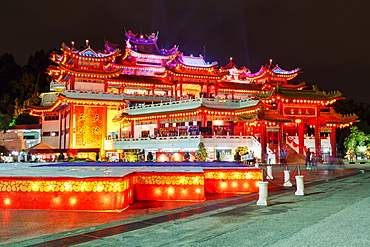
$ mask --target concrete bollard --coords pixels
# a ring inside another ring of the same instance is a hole
[[[272,170],[272,166],[267,166],[267,179],[273,179]]]
[[[290,170],[284,170],[284,182],[283,186],[288,187],[292,187],[292,183],[290,181]]]
[[[268,199],[268,182],[264,182],[262,181],[258,183],[259,187],[259,198],[257,202],[257,205],[262,206],[269,206],[271,204],[269,200]]]
[[[296,180],[296,183],[297,189],[295,193],[295,195],[306,195],[306,192],[304,188],[304,176],[302,175],[298,175],[300,176],[295,176]]]

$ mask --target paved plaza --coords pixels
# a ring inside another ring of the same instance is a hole
[[[258,194],[236,195],[208,195],[205,202],[136,202],[126,210],[120,213],[110,212],[87,212],[32,210],[0,210],[0,246],[175,246],[367,246],[370,241],[369,229],[370,221],[370,165],[347,165],[331,174],[323,164],[316,175],[302,168],[301,174],[304,175],[306,196],[295,196],[295,182],[296,166],[289,166],[291,170],[293,187],[284,188],[283,168],[275,167],[273,171],[274,180],[269,180],[269,194],[270,206],[256,206]],[[31,164],[0,164],[0,171],[8,166],[15,166],[21,174],[22,168]]]

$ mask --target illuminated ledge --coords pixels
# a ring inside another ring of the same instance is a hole
[[[251,193],[258,192],[258,182],[260,182],[262,178],[262,174],[261,169],[251,168],[232,167],[228,168],[204,168],[204,173],[206,188],[206,193],[244,193],[249,192]]]
[[[73,210],[96,211],[120,211],[128,207],[133,201],[133,196],[132,175],[128,175],[123,178],[21,178],[8,178],[0,177],[0,193],[1,209],[27,209],[50,210]]]
[[[182,201],[204,201],[206,193],[249,193],[258,192],[257,182],[261,180],[262,176],[261,169],[242,167],[213,168],[189,167],[77,167],[70,168],[59,167],[32,167],[23,169],[3,171],[0,180],[0,209],[26,209],[49,210],[72,210],[95,211],[122,211],[136,200],[159,200]],[[23,174],[22,178],[18,174]]]

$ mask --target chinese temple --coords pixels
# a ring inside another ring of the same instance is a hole
[[[41,105],[31,107],[31,115],[39,116],[42,127],[42,141],[56,148],[70,156],[95,159],[96,154],[112,161],[145,161],[150,154],[154,161],[184,161],[185,157],[190,156],[189,160],[193,161],[200,142],[205,145],[208,155],[208,161],[233,161],[236,147],[245,147],[258,159],[262,159],[267,155],[270,163],[279,163],[282,152],[302,157],[308,148],[318,155],[336,155],[336,129],[349,126],[358,120],[355,115],[344,116],[335,112],[332,106],[337,100],[343,99],[342,92],[323,92],[316,86],[310,86],[305,83],[295,83],[291,81],[301,73],[301,69],[285,70],[271,61],[256,72],[251,72],[247,67],[238,67],[231,58],[227,65],[221,66],[216,62],[207,62],[202,55],[188,56],[179,51],[178,45],[170,49],[158,48],[158,33],[146,35],[126,31],[124,47],[105,41],[105,51],[93,50],[88,40],[82,48],[76,48],[73,41],[70,46],[63,43],[60,51],[53,53],[51,58],[54,63],[46,72],[51,76],[50,91],[41,94]]]

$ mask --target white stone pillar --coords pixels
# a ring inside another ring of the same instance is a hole
[[[259,187],[259,198],[257,202],[257,205],[262,206],[269,206],[271,204],[269,200],[268,199],[268,182],[262,182],[262,181],[258,183]]]
[[[284,182],[283,186],[288,187],[292,187],[292,183],[290,181],[290,170],[285,170],[284,173]]]
[[[272,170],[272,166],[267,166],[267,179],[273,179]]]
[[[295,176],[296,180],[296,183],[297,189],[295,193],[295,195],[306,195],[306,192],[304,188],[304,176],[302,175],[298,175],[300,176]]]

